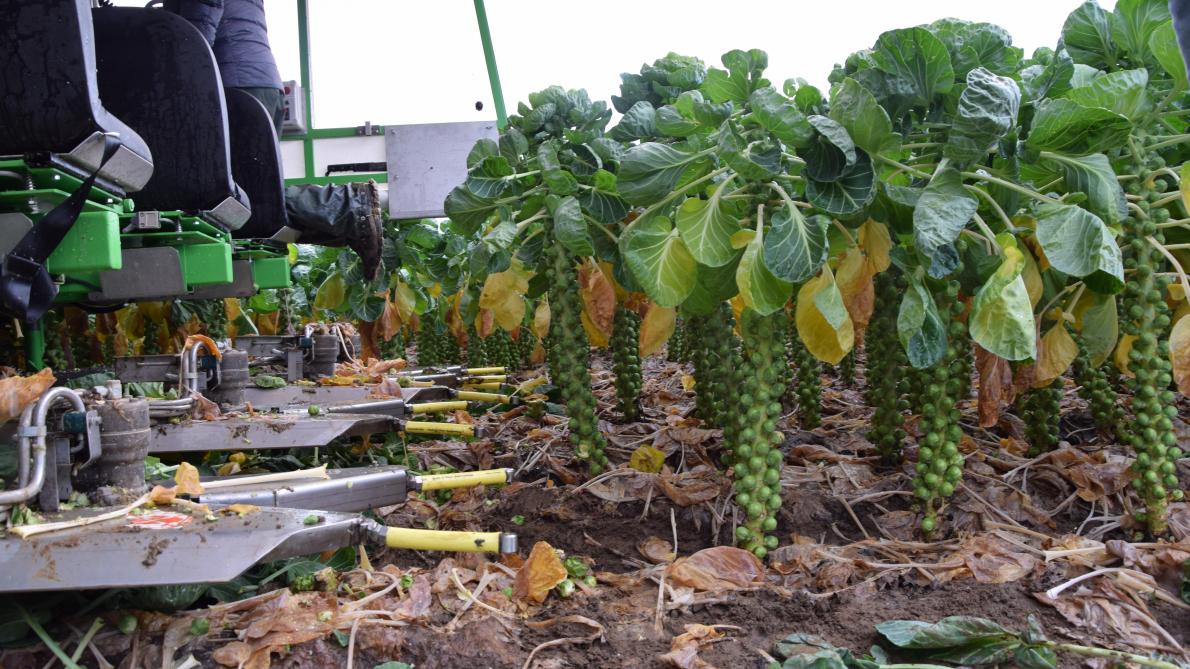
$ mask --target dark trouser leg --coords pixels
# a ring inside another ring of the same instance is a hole
[[[300,242],[332,246],[348,246],[360,256],[365,276],[370,280],[375,277],[379,269],[382,246],[383,229],[378,190],[374,181],[362,184],[328,185],[298,184],[286,188],[286,209],[290,226],[301,232]]]
[[[255,97],[264,107],[272,119],[279,140],[282,126],[284,116],[284,95],[282,90],[269,87],[244,87],[239,89]]]

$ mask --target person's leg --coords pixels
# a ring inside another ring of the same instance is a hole
[[[260,102],[272,120],[279,140],[284,116],[284,95],[282,90],[269,87],[244,87],[238,89],[250,94]]]
[[[301,231],[300,242],[332,246],[348,246],[361,258],[365,277],[369,280],[374,279],[379,270],[383,241],[383,221],[378,187],[374,181],[363,183],[319,185],[311,184],[292,185],[286,188],[286,209],[290,227]]]

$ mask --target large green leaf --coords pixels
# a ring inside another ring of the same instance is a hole
[[[923,284],[921,279],[915,276],[911,279],[909,287],[902,300],[897,317],[897,329],[898,337],[912,366],[919,369],[929,368],[942,359],[947,347],[947,336],[945,327],[933,297]]]
[[[444,203],[444,212],[451,219],[452,223],[459,232],[467,236],[474,235],[483,225],[489,215],[499,206],[496,200],[479,196],[469,190],[464,186],[459,186],[451,190]]]
[[[1034,101],[1047,97],[1058,95],[1070,89],[1070,81],[1074,74],[1074,63],[1066,49],[1059,49],[1048,63],[1044,65],[1038,64],[1030,65],[1020,71],[1022,94],[1027,101]]]
[[[733,102],[742,104],[747,102],[753,91],[769,84],[760,76],[767,65],[767,54],[760,50],[754,49],[749,51],[733,50],[722,56],[722,62],[727,67],[726,71],[714,68],[709,69],[700,89],[709,99],[716,103]]]
[[[1171,21],[1167,20],[1154,30],[1150,37],[1149,46],[1150,50],[1157,61],[1173,80],[1176,87],[1183,90],[1188,87],[1186,65]]]
[[[469,170],[481,164],[486,158],[500,155],[499,147],[496,141],[489,138],[482,138],[476,142],[470,151],[467,158],[467,167]]]
[[[849,77],[834,91],[829,117],[845,128],[856,146],[871,154],[878,154],[883,151],[896,152],[900,145],[900,136],[893,132],[892,125],[887,113],[879,104],[875,96],[855,80]]]
[[[726,123],[720,133],[718,149],[720,157],[743,178],[751,180],[769,180],[781,171],[782,146],[767,136],[760,139],[750,140],[742,135],[732,123]]]
[[[593,188],[581,192],[578,196],[579,201],[583,209],[590,213],[594,219],[605,225],[613,225],[623,220],[629,211],[629,207],[618,194],[617,179],[615,175],[605,170],[598,170],[595,175]]]
[[[731,236],[740,230],[739,220],[730,210],[722,198],[732,180],[728,179],[717,185],[708,199],[691,198],[684,201],[675,214],[675,223],[681,237],[692,256],[701,264],[712,267],[719,267],[729,262],[738,254],[731,244]]]
[[[1096,107],[1087,107],[1068,99],[1048,99],[1038,104],[1026,145],[1029,149],[1074,155],[1084,155],[1101,152],[1124,145],[1131,130],[1131,124],[1127,118],[1109,110]]]
[[[1082,344],[1086,347],[1091,362],[1096,368],[1105,362],[1116,347],[1119,335],[1119,322],[1116,297],[1112,295],[1104,295],[1092,290],[1085,291],[1073,310],[1079,330]]]
[[[735,276],[742,253],[737,252],[730,262],[720,267],[698,266],[695,287],[681,306],[682,312],[694,315],[709,315],[717,309],[719,304],[735,296],[738,291]]]
[[[799,147],[808,145],[814,134],[814,130],[804,114],[789,100],[772,88],[768,87],[753,92],[750,99],[753,116],[760,125],[772,133],[788,146]]]
[[[980,66],[968,72],[966,79],[967,86],[960,96],[957,108],[944,152],[945,156],[956,162],[966,164],[980,160],[1015,126],[1020,102],[1020,91],[1015,81],[1006,77],[999,76]]]
[[[626,151],[621,162],[617,183],[621,195],[628,203],[636,205],[650,205],[662,199],[673,191],[687,166],[698,158],[697,154],[679,147],[653,142],[646,142],[633,147]]]
[[[1066,49],[1074,62],[1088,65],[1100,69],[1106,69],[1115,65],[1118,59],[1118,48],[1113,38],[1109,17],[1096,0],[1086,0],[1083,4],[1068,16],[1062,28],[1062,38]]]
[[[661,306],[672,307],[681,304],[694,288],[697,264],[668,218],[657,216],[651,216],[635,221],[621,234],[620,241],[621,254],[632,275],[652,300]]]
[[[763,240],[763,263],[777,278],[790,283],[799,283],[816,274],[828,257],[828,246],[827,229],[830,221],[818,215],[807,220],[793,202],[787,202],[774,211],[771,220],[771,228]]]
[[[1025,263],[1022,251],[1010,243],[1004,246],[1004,260],[975,295],[969,323],[969,330],[973,340],[989,352],[1007,360],[1016,361],[1036,358],[1036,335],[1032,307],[1022,274]]]
[[[884,84],[891,95],[902,98],[911,107],[929,107],[935,96],[948,93],[954,84],[954,72],[949,54],[944,44],[926,28],[916,27],[888,31],[880,35],[871,55],[878,68],[888,75]]]
[[[1110,110],[1134,121],[1138,120],[1151,109],[1151,104],[1146,92],[1148,81],[1148,71],[1144,69],[1134,69],[1110,72],[1098,75],[1087,85],[1072,89],[1064,96],[1087,107],[1099,107]]]
[[[1086,208],[1098,215],[1103,221],[1112,226],[1119,225],[1127,215],[1127,207],[1125,194],[1107,157],[1101,153],[1080,157],[1074,157],[1044,152],[1043,157],[1058,165],[1068,190],[1082,192],[1087,195]]]
[[[589,256],[595,254],[585,218],[581,210],[579,202],[573,196],[568,196],[559,200],[552,210],[553,220],[553,233],[555,238],[571,253],[578,256]]]
[[[616,126],[608,133],[609,137],[621,141],[627,141],[652,138],[657,134],[657,115],[653,105],[646,101],[642,100],[635,103],[624,115]]]
[[[764,253],[764,238],[762,232],[758,230],[746,247],[738,265],[736,273],[736,282],[741,296],[746,306],[763,315],[768,315],[774,313],[783,307],[792,295],[793,284],[779,279],[768,269],[763,259]]]
[[[1111,230],[1099,218],[1089,211],[1073,205],[1045,205],[1038,210],[1036,236],[1050,264],[1059,271],[1072,276],[1084,278],[1088,286],[1100,293],[1114,294],[1123,287],[1123,268],[1120,249]]]
[[[941,248],[954,242],[978,209],[978,201],[964,187],[961,175],[953,168],[945,168],[934,175],[918,200],[913,213],[914,238],[917,247],[926,257],[932,257]]]
[[[1129,60],[1135,64],[1154,62],[1149,46],[1151,36],[1164,22],[1170,20],[1170,13],[1167,0],[1119,0],[1116,4],[1110,20],[1113,38],[1130,56]]]
[[[825,182],[839,179],[856,162],[856,152],[855,145],[845,127],[839,123],[825,116],[816,115],[809,117],[809,121],[816,131],[814,139],[801,155],[806,160],[805,175],[816,180]]]
[[[979,66],[1001,75],[1013,74],[1022,57],[1022,50],[1012,46],[1012,37],[1005,29],[997,25],[950,18],[933,21],[928,28],[946,45],[957,78],[964,79],[969,72]]]
[[[819,210],[837,216],[852,216],[863,210],[875,197],[875,176],[869,156],[861,150],[857,150],[857,160],[838,180],[823,182],[807,177],[805,183],[806,199]]]
[[[1016,636],[1011,631],[990,620],[971,616],[951,616],[934,623],[912,620],[894,620],[876,624],[877,631],[898,647],[909,649],[944,649],[967,645],[976,641]]]

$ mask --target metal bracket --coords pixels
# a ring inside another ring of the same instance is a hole
[[[86,459],[77,465],[78,470],[84,469],[101,457],[102,453],[101,427],[102,421],[95,409],[87,411],[85,415],[85,431],[83,438],[85,442],[84,448],[87,455]]]

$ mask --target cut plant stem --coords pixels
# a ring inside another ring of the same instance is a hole
[[[1185,669],[1177,664],[1128,652],[1057,642],[1045,642],[1046,645],[1057,650],[1061,650],[1087,656],[1096,657],[1113,658],[1159,669]]]
[[[979,181],[984,181],[998,185],[1044,203],[1051,204],[1062,204],[1061,201],[1042,194],[1020,185],[985,173],[971,172],[961,172],[961,177]]]
[[[34,632],[43,643],[63,664],[68,669],[83,669],[73,660],[72,660],[38,622],[28,612],[20,603],[16,605],[24,621]]]
[[[1146,237],[1146,241],[1165,257],[1173,266],[1178,277],[1182,285],[1185,297],[1190,300],[1190,279],[1181,265],[1179,261],[1170,251],[1174,249],[1186,248],[1190,248],[1190,244],[1176,244],[1163,246],[1154,237]]]

